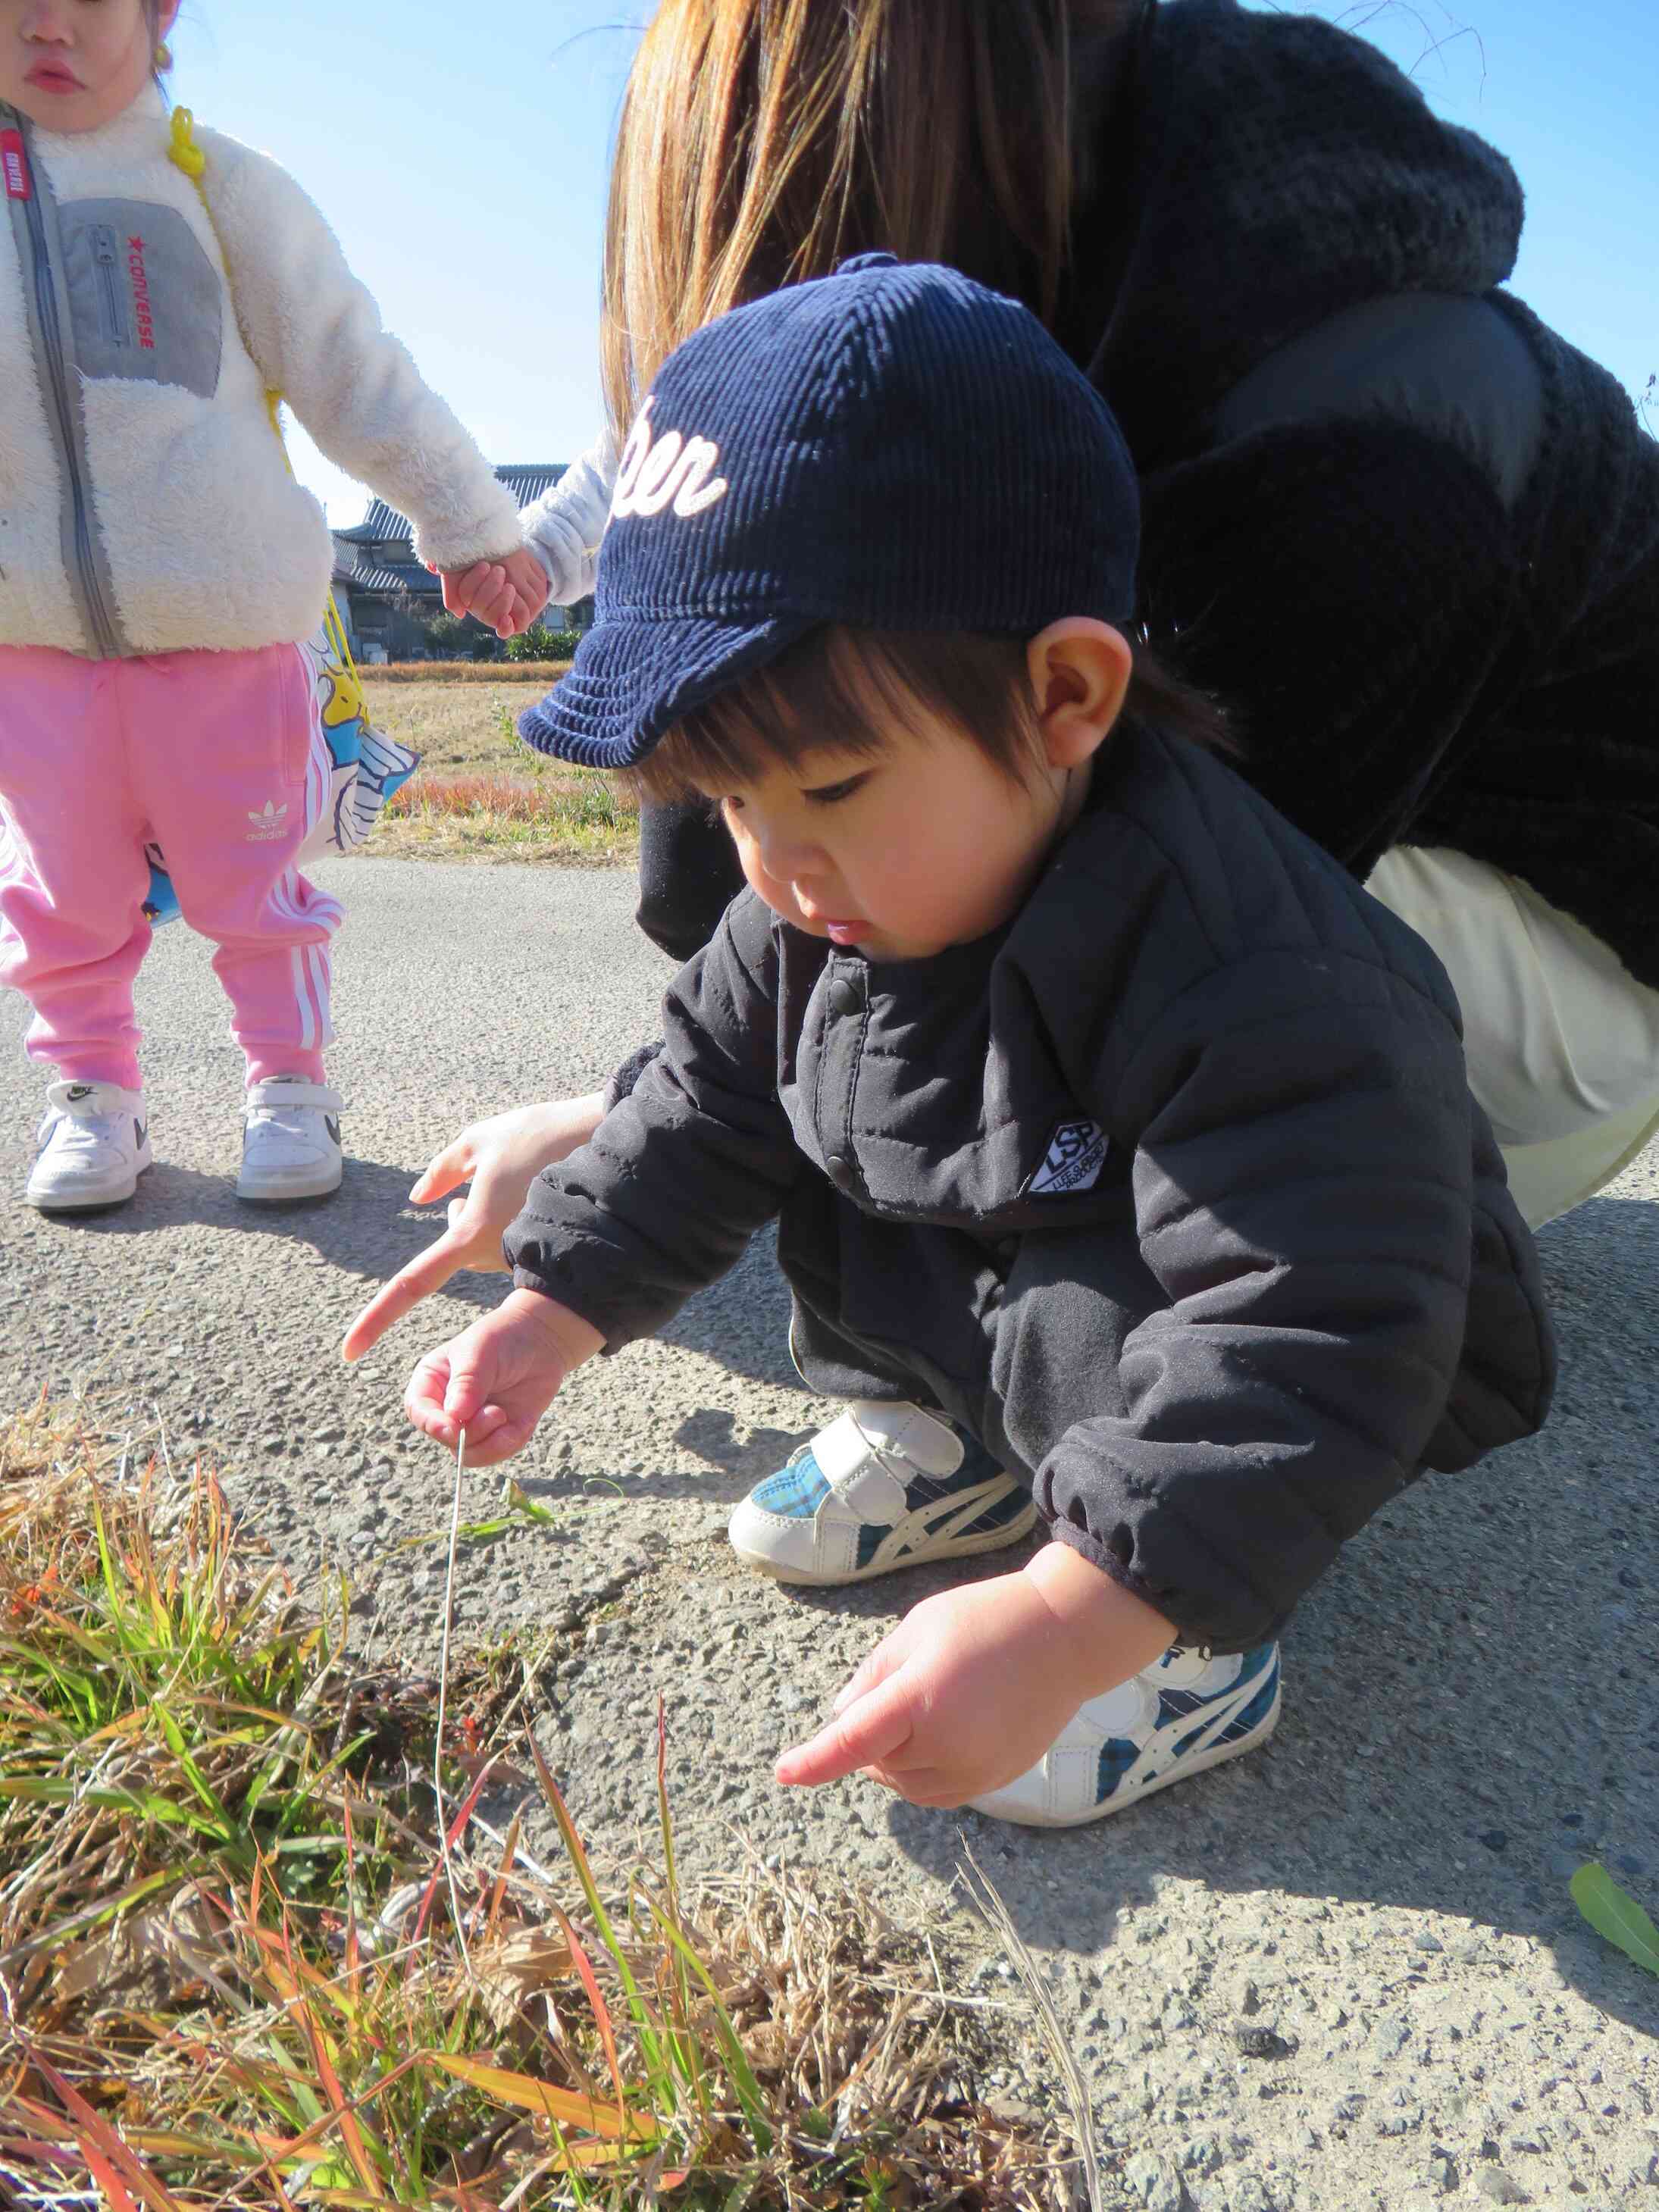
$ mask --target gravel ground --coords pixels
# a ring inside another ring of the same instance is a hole
[[[1659,1988],[1578,1923],[1566,1879],[1594,1856],[1659,1911],[1659,1636],[1654,1453],[1659,1419],[1659,1152],[1542,1240],[1565,1354],[1560,1405],[1545,1437],[1402,1498],[1352,1546],[1287,1637],[1285,1719],[1270,1747],[1100,1828],[1051,1838],[902,1807],[861,1782],[787,1797],[769,1782],[770,1755],[804,1733],[864,1650],[938,1580],[923,1572],[849,1595],[791,1595],[738,1571],[720,1536],[729,1505],[824,1417],[787,1365],[783,1291],[763,1248],[684,1315],[669,1338],[582,1372],[520,1467],[557,1521],[462,1553],[458,1621],[469,1636],[562,1626],[556,1701],[544,1739],[585,1831],[601,1849],[625,1850],[651,1818],[653,1705],[667,1698],[672,1785],[687,1861],[718,1868],[749,1841],[781,1863],[833,1864],[865,1876],[902,1916],[945,1917],[964,1835],[1049,1972],[1093,2094],[1123,2203],[1182,2212],[1349,2212],[1459,2199],[1572,2208],[1659,2205]],[[464,1121],[520,1099],[591,1087],[648,1030],[666,969],[634,928],[624,876],[359,860],[319,872],[349,900],[337,1007],[350,1162],[345,1191],[325,1206],[256,1213],[231,1198],[239,1070],[204,947],[178,927],[160,940],[141,983],[157,1164],[129,1210],[76,1224],[43,1219],[3,1196],[0,1405],[76,1391],[111,1429],[153,1424],[204,1449],[295,1571],[349,1563],[364,1640],[429,1657],[440,1628],[442,1547],[392,1548],[447,1526],[452,1468],[402,1424],[398,1399],[412,1358],[501,1294],[485,1278],[408,1320],[376,1359],[348,1372],[334,1347],[367,1290],[433,1233],[404,1201],[414,1173]],[[40,1081],[20,1054],[23,1007],[0,1000],[0,1185],[21,1190]],[[491,1509],[497,1483],[482,1474],[467,1487],[469,1515]]]

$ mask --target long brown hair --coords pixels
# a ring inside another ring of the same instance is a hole
[[[1139,13],[1145,0],[663,0],[638,52],[623,105],[611,180],[605,274],[605,376],[610,416],[620,436],[664,358],[690,332],[734,305],[828,272],[849,253],[885,248],[903,259],[946,261],[1051,317],[1067,258],[1077,167],[1073,91],[1095,58]]]

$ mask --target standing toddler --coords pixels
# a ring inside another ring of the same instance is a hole
[[[315,208],[274,162],[216,133],[173,132],[158,82],[175,0],[0,0],[0,974],[34,1009],[28,1051],[56,1071],[27,1198],[41,1209],[87,1210],[128,1200],[152,1157],[131,991],[149,941],[148,845],[161,846],[185,919],[210,939],[246,1066],[240,1197],[266,1202],[327,1194],[342,1179],[338,1097],[327,1085],[331,941],[342,909],[299,871],[296,856],[330,799],[331,770],[302,644],[319,627],[329,587],[333,546],[320,507],[290,477],[272,421],[270,394],[283,393],[329,458],[415,518],[422,556],[446,573],[499,562],[506,627],[519,627],[546,599],[542,569],[523,547],[514,501],[380,320]]]

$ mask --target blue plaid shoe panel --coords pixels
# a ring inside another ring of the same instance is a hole
[[[830,1492],[830,1486],[819,1468],[810,1443],[797,1449],[785,1467],[759,1486],[750,1495],[755,1506],[781,1517],[811,1520]]]

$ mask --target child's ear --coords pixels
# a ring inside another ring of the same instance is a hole
[[[1069,769],[1083,764],[1105,742],[1122,708],[1133,672],[1132,649],[1120,630],[1094,618],[1074,617],[1057,621],[1032,640],[1028,648],[1028,665],[1048,763],[1056,769]]]

